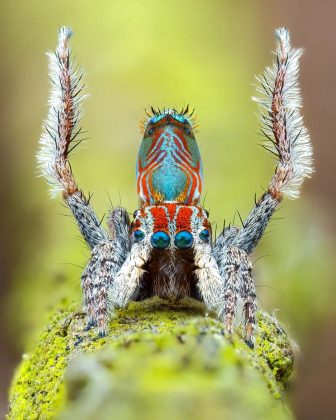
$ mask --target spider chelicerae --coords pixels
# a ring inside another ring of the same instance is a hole
[[[100,336],[106,334],[110,317],[116,308],[123,307],[133,300],[140,300],[154,296],[174,301],[189,297],[200,300],[222,320],[226,331],[232,334],[238,301],[242,299],[245,324],[245,338],[248,345],[253,346],[256,306],[256,295],[250,256],[262,236],[271,217],[285,197],[297,198],[302,181],[312,173],[312,150],[308,133],[303,124],[299,110],[301,103],[298,81],[299,59],[303,50],[291,48],[289,31],[284,28],[276,29],[276,58],[271,67],[267,67],[263,75],[257,78],[259,97],[254,99],[259,103],[261,111],[261,130],[265,137],[265,147],[278,157],[275,172],[266,190],[259,199],[241,227],[226,227],[214,241],[207,212],[200,204],[202,185],[202,162],[194,134],[195,122],[188,107],[179,111],[172,109],[152,109],[142,126],[143,136],[137,159],[137,189],[139,197],[139,209],[135,211],[132,222],[125,208],[110,209],[105,230],[91,207],[90,201],[77,185],[68,158],[70,153],[81,141],[80,113],[83,71],[74,67],[70,55],[69,40],[72,34],[70,28],[61,27],[55,52],[48,53],[51,82],[50,105],[37,156],[40,169],[50,186],[53,197],[59,190],[74,215],[81,233],[91,249],[91,257],[82,275],[82,286],[89,327],[95,326]]]

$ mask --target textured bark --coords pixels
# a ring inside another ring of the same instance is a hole
[[[166,303],[158,299],[151,300],[130,304],[128,308],[118,312],[118,316],[111,322],[110,331],[107,337],[98,339],[94,331],[84,331],[86,315],[71,306],[56,313],[38,340],[35,348],[29,355],[25,355],[16,373],[10,392],[9,419],[59,418],[64,419],[192,419],[242,418],[255,419],[285,419],[293,418],[283,402],[284,388],[293,367],[293,353],[290,341],[276,320],[266,313],[258,313],[258,324],[255,349],[251,350],[241,338],[239,327],[234,337],[225,336],[220,322],[204,314],[203,306],[190,299],[179,305]]]

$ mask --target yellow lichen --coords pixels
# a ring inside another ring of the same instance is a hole
[[[108,418],[109,409],[114,411],[116,418],[141,418],[139,412],[148,414],[142,418],[189,418],[203,418],[199,415],[206,412],[208,418],[224,413],[245,414],[250,412],[249,418],[256,418],[267,410],[270,418],[288,418],[289,414],[284,411],[281,403],[276,400],[281,399],[283,387],[292,369],[293,357],[289,340],[276,321],[267,314],[259,313],[255,350],[249,349],[238,333],[232,337],[225,337],[221,323],[210,317],[205,317],[203,306],[192,301],[177,305],[165,303],[157,298],[132,304],[126,309],[120,310],[111,323],[108,337],[98,339],[94,331],[84,331],[86,315],[72,307],[56,314],[38,340],[34,351],[24,358],[16,373],[10,393],[9,419],[49,419],[57,415],[64,419],[77,418]],[[95,410],[101,414],[94,416]]]

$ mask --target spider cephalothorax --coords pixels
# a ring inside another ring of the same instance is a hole
[[[268,222],[285,195],[296,199],[303,180],[312,173],[312,151],[308,133],[303,124],[299,110],[300,102],[298,86],[298,61],[302,51],[291,48],[289,33],[284,27],[276,30],[277,50],[273,66],[266,69],[262,78],[258,78],[262,97],[257,99],[262,109],[262,131],[268,141],[267,146],[278,159],[275,171],[267,189],[261,196],[240,228],[234,227],[226,228],[213,240],[207,211],[199,205],[202,188],[202,163],[194,132],[195,125],[188,107],[180,112],[173,109],[153,110],[142,126],[144,135],[137,158],[137,188],[140,205],[131,222],[125,208],[117,208],[110,211],[107,222],[108,230],[104,229],[74,178],[68,159],[70,152],[78,145],[81,93],[81,72],[75,71],[70,59],[69,39],[72,33],[69,28],[61,28],[56,53],[49,53],[52,84],[50,107],[43,134],[38,159],[43,174],[52,187],[52,192],[63,191],[63,197],[75,217],[81,232],[91,250],[91,257],[82,275],[84,302],[89,320],[88,327],[97,326],[100,335],[107,331],[109,318],[116,308],[126,306],[130,300],[139,300],[156,295],[174,301],[189,296],[200,300],[222,320],[226,331],[232,333],[238,301],[242,299],[247,343],[252,346],[256,307],[255,287],[251,274],[252,267],[250,256],[263,234]]]
[[[157,205],[141,207],[136,213],[132,226],[132,241],[141,243],[151,248],[151,254],[145,268],[146,274],[140,284],[142,290],[141,295],[152,296],[157,296],[171,300],[177,300],[188,296],[197,297],[196,281],[194,273],[194,250],[200,242],[204,247],[211,248],[211,229],[206,211],[200,207],[171,202],[166,202]]]
[[[136,211],[132,225],[132,231],[133,241],[138,242],[148,240],[153,248],[163,250],[168,249],[171,251],[180,250],[184,250],[192,247],[195,241],[201,240],[208,244],[210,240],[210,225],[208,219],[208,212],[201,207],[181,204],[176,202],[165,202],[157,205],[143,207]]]

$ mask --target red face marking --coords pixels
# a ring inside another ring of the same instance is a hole
[[[162,203],[154,206],[145,206],[140,208],[132,225],[132,231],[140,230],[144,230],[147,234],[152,235],[157,232],[161,231],[166,233],[172,237],[175,237],[179,232],[186,231],[196,235],[196,234],[202,230],[207,229],[211,232],[211,226],[204,212],[201,207],[197,206],[182,205],[179,203]]]
[[[178,212],[176,220],[176,233],[180,231],[191,231],[191,219],[193,212],[191,208],[189,207],[181,207],[178,211]]]
[[[164,204],[167,209],[169,216],[170,221],[173,221],[176,211],[176,209],[177,205],[174,203],[167,203],[169,204]]]
[[[140,219],[136,219],[136,221],[135,219],[132,225],[133,230],[136,230],[141,228],[141,223]]]
[[[208,220],[208,219],[205,218],[203,221],[203,224],[204,228],[208,229],[211,234],[212,228],[211,230],[211,225]]]
[[[159,231],[163,231],[167,233],[169,233],[168,222],[167,216],[164,208],[162,207],[151,207],[150,211],[153,217],[154,223],[153,233],[154,232]]]

